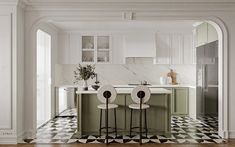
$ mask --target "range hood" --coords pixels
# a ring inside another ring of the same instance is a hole
[[[128,32],[124,37],[124,56],[127,57],[156,57],[156,46],[155,33],[151,32]]]

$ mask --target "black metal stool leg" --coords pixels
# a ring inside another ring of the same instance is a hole
[[[142,107],[140,110],[140,142],[138,143],[142,144]]]
[[[145,112],[145,128],[146,138],[147,136],[147,131],[148,133],[147,126],[147,116],[146,109],[144,110]]]
[[[131,113],[130,122],[130,134],[129,134],[131,138],[132,128],[132,115],[133,109],[131,109]]]
[[[108,141],[108,103],[105,104],[107,104],[106,107],[106,144],[108,145],[109,144]]]
[[[115,124],[115,135],[117,138],[117,128],[116,115],[116,109],[115,107],[114,112]]]
[[[102,124],[102,109],[100,109],[100,125],[99,132],[99,136],[101,136],[101,132]]]
[[[142,92],[140,98],[140,142],[139,142],[141,146],[142,142],[142,105],[143,101],[142,101],[144,96]]]

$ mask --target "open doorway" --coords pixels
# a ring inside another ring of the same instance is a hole
[[[49,120],[51,119],[51,36],[47,33],[41,30],[38,30],[37,33],[37,128],[41,126]]]
[[[165,49],[161,50],[162,52],[162,58],[174,58],[174,60],[169,60],[165,61],[165,60],[158,64],[154,63],[156,65],[150,65],[146,65],[146,67],[152,67],[148,69],[152,69],[152,72],[154,67],[161,67],[157,69],[163,70],[162,73],[165,73],[169,64],[176,69],[178,73],[184,74],[184,76],[180,76],[187,79],[181,79],[180,84],[188,84],[182,82],[188,82],[186,80],[196,79],[196,75],[194,76],[192,75],[196,73],[196,68],[194,68],[196,65],[195,60],[195,56],[193,59],[193,55],[195,55],[196,49],[194,51],[191,47],[193,43],[192,35],[192,24],[198,21],[187,21],[177,22],[175,21],[157,22],[150,21],[152,22],[136,22],[135,26],[141,28],[144,30],[147,25],[155,27],[151,28],[158,33],[159,38],[163,37],[163,43],[167,42],[165,43],[170,47],[166,47],[169,49],[172,45],[170,40],[173,40],[173,42],[176,47],[174,54],[169,55],[169,50]],[[57,99],[57,102],[62,102],[61,109],[59,109],[59,113],[66,109],[68,104],[67,101],[62,101],[68,99],[67,92],[71,90],[63,87],[67,86],[70,87],[71,85],[74,86],[73,84],[72,77],[71,73],[73,73],[73,68],[76,63],[79,63],[82,53],[78,51],[80,45],[78,40],[82,37],[79,38],[79,31],[83,31],[90,30],[90,27],[92,27],[96,32],[99,28],[99,23],[103,26],[107,25],[108,31],[113,31],[112,37],[114,45],[120,44],[124,43],[122,41],[118,42],[120,40],[124,40],[119,38],[115,40],[115,37],[123,37],[122,34],[114,34],[118,31],[114,31],[117,27],[121,33],[122,29],[126,32],[130,31],[124,30],[131,27],[127,26],[129,25],[133,26],[133,24],[124,24],[122,21],[123,28],[118,28],[120,26],[117,22],[113,23],[97,22],[93,23],[96,26],[90,26],[88,28],[81,28],[88,25],[81,25],[88,22],[81,22],[73,24],[68,23],[64,22],[63,23],[59,22],[54,22],[54,25],[60,26],[62,30],[69,30],[72,25],[76,26],[75,30],[72,31],[72,36],[70,31],[61,31],[58,36],[58,51],[57,56],[59,57],[58,61],[58,65],[55,72],[61,74],[57,78],[60,76],[64,78],[58,80],[67,80],[65,81],[60,81],[62,88],[58,91],[62,93],[61,96],[62,100],[61,101]],[[205,128],[205,123],[200,121],[200,122],[196,121],[195,119],[191,119],[191,117],[188,117],[187,106],[183,107],[182,103],[179,102],[178,108],[186,108],[183,110],[187,111],[182,115],[187,115],[185,116],[173,116],[172,121],[176,122],[173,126],[172,134],[178,136],[183,136],[179,133],[187,134],[188,135],[186,139],[193,139],[189,141],[201,143],[199,142],[209,141],[205,139],[210,139],[210,142],[214,142],[221,141],[221,138],[217,134],[217,130],[213,135],[211,127],[209,128]],[[73,138],[77,139],[81,139],[76,136],[76,131],[77,117],[72,118],[68,117],[66,112],[66,117],[61,117],[53,119],[50,123],[55,123],[53,124],[61,123],[60,127],[61,126],[68,127],[64,124],[67,124],[67,122],[71,122],[70,128],[67,128],[70,134],[67,133],[66,135],[70,135],[69,139]],[[185,91],[181,90],[182,91],[176,91],[176,97],[180,97],[178,100],[182,100],[182,97],[187,98],[187,94],[190,94],[189,101],[193,99],[190,97],[194,95],[195,102],[196,100],[196,86],[195,85],[188,88],[190,92],[187,93],[187,86]],[[122,57],[122,53],[117,53],[114,46],[112,51],[113,55],[113,59],[112,66],[115,67],[119,67],[118,63],[119,64],[126,64],[121,61],[116,59],[120,56]],[[181,60],[182,55],[177,52],[177,49],[180,50],[181,45],[185,47],[182,51],[186,56],[184,60]],[[142,60],[146,60],[151,58],[135,58],[133,63],[127,63],[130,64],[134,64],[138,63],[138,59]],[[194,109],[196,119],[196,102],[195,103],[192,102],[193,107],[188,106],[190,110]],[[190,27],[189,30],[190,35],[186,35],[181,37],[184,32],[187,33],[188,30],[185,30],[187,26]],[[216,112],[218,113],[218,100],[212,109],[216,108]],[[218,35],[218,44],[222,46],[221,39]],[[194,73],[186,75],[184,73],[188,73],[189,71]],[[142,64],[144,63],[149,64],[149,62],[139,62]],[[100,64],[96,65],[101,67],[105,65]],[[182,138],[174,137],[181,141]],[[193,50],[186,50],[187,47]],[[187,42],[191,42],[188,44],[182,44]],[[157,82],[160,78],[155,78]],[[56,128],[61,130],[66,128]],[[62,143],[70,142],[66,140]],[[117,79],[119,77],[115,77],[115,82]],[[209,133],[210,136],[207,136],[206,133]],[[58,139],[65,140],[62,137]],[[170,140],[173,138],[164,138]],[[170,29],[171,26],[174,26],[174,28]],[[219,140],[213,141],[214,138]],[[181,23],[179,24],[177,29],[177,27],[177,23]],[[179,28],[183,28],[181,32]],[[172,36],[171,33],[173,32],[175,33]],[[111,66],[107,66],[107,68],[111,68]],[[190,75],[190,79],[186,76]],[[150,78],[151,76],[146,77],[151,80]],[[187,122],[184,124],[180,123],[182,122]],[[40,131],[44,129],[40,127]],[[221,34],[222,37],[222,32],[217,32]],[[187,39],[187,36],[192,37]],[[221,58],[219,59],[222,60],[221,56],[217,55]],[[161,27],[166,29],[159,29]],[[136,67],[140,65],[133,65]],[[151,77],[158,77],[155,75]],[[189,55],[185,52],[188,51]],[[209,100],[204,103],[210,102]],[[154,26],[153,23],[157,23]],[[160,36],[162,32],[163,36]],[[152,57],[151,59],[151,64],[152,64]],[[217,63],[219,60],[217,57]],[[189,60],[191,62],[185,62]],[[189,70],[193,68],[195,70]],[[62,72],[65,75],[61,75]],[[188,128],[192,126],[194,128]],[[201,135],[201,138],[197,137]],[[187,141],[184,140],[182,143]],[[169,30],[171,32],[168,34]],[[71,52],[74,54],[69,54]],[[122,67],[124,65],[119,65]],[[153,85],[155,83],[151,82]],[[191,90],[193,94],[191,95]],[[179,128],[179,126],[182,127],[183,128]],[[55,133],[60,133],[59,131]],[[157,24],[158,26],[156,30]],[[106,68],[102,68],[102,70],[104,69]],[[137,73],[136,71],[133,73]],[[186,69],[188,70],[181,70]],[[158,56],[159,59],[159,53]],[[218,120],[217,123],[218,126]],[[135,29],[137,28],[132,28]],[[125,38],[125,33],[124,36]]]
[[[218,34],[215,28],[209,23],[206,22],[202,23],[196,27],[197,35],[196,58],[196,85],[197,113],[197,119],[200,119],[214,129],[218,131],[218,106],[219,108],[218,101],[218,75],[219,71],[218,60]]]

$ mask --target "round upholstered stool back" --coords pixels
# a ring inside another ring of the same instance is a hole
[[[146,103],[150,98],[151,93],[148,87],[143,85],[140,85],[136,87],[132,90],[131,96],[132,100],[136,103],[140,103],[140,99],[142,98],[142,103]]]
[[[105,85],[101,87],[98,89],[98,91],[97,96],[100,102],[102,103],[106,103],[106,99],[108,99],[108,103],[112,103],[115,99],[117,95],[117,93],[115,89],[112,85]]]

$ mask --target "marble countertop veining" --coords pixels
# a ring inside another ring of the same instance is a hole
[[[170,90],[168,90],[164,88],[156,88],[150,87],[152,88],[149,88],[152,94],[170,94],[173,92]],[[132,91],[134,87],[128,87],[130,88],[122,87],[118,87],[116,88],[115,88],[118,94],[130,94]],[[90,89],[86,91],[79,89],[77,89],[79,90],[75,92],[78,94],[97,94],[97,91]]]
[[[174,88],[180,87],[178,88],[183,87],[196,87],[192,85],[181,84],[175,85],[162,85],[158,84],[160,85],[156,84],[152,84],[154,85],[147,85],[147,87],[152,88],[172,88],[176,87]],[[131,87],[136,87],[136,85],[112,85],[115,87],[128,87],[126,88]]]
[[[196,88],[196,86],[194,85],[181,84],[175,85],[166,85],[155,84],[151,85],[146,85],[150,88],[182,88],[180,87],[184,88],[182,87],[189,88]],[[138,86],[136,85],[129,85],[125,84],[127,85],[123,84],[125,85],[112,85],[116,88],[132,88]],[[54,87],[61,88],[70,88],[79,87],[83,87],[80,85],[59,85]]]

